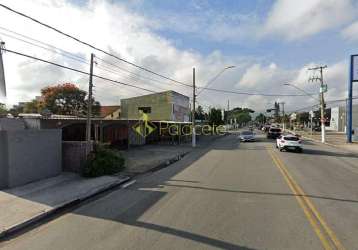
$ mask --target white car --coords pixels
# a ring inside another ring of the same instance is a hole
[[[285,151],[292,150],[293,150],[300,153],[303,151],[302,142],[299,137],[298,137],[294,135],[282,135],[278,137],[276,141],[276,146],[280,151],[287,150]]]

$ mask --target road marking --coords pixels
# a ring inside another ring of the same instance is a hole
[[[285,165],[282,161],[277,154],[272,151],[272,148],[266,148],[273,161],[282,174],[288,185],[294,194],[296,199],[303,210],[306,216],[314,230],[321,242],[325,250],[334,249],[330,246],[333,244],[335,249],[341,250],[345,249],[335,234],[332,230],[324,220],[318,211],[307,196],[302,189],[293,178]],[[329,239],[328,241],[327,236]]]
[[[121,187],[121,189],[124,189],[136,183],[136,180],[132,180],[132,181],[125,183],[119,187]]]

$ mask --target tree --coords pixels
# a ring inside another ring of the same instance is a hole
[[[262,124],[266,123],[267,119],[265,115],[261,113],[255,117],[255,121],[259,123],[263,123]]]
[[[249,113],[247,112],[242,112],[238,114],[237,114],[235,118],[236,118],[237,123],[242,124],[244,124],[250,122],[252,119]]]
[[[21,113],[25,112],[24,111],[24,107],[19,105],[14,105],[9,111],[10,114],[16,117]]]
[[[41,102],[42,108],[47,109],[54,114],[65,115],[85,116],[87,113],[87,104],[88,100],[86,98],[87,93],[85,91],[81,90],[75,85],[71,83],[67,83],[54,86],[47,87],[41,90],[42,98],[43,101]],[[94,116],[98,116],[100,111],[100,104],[94,100],[92,100],[92,113]]]
[[[23,113],[40,113],[42,109],[41,108],[41,104],[40,102],[36,100],[32,100],[31,102],[27,102],[24,107],[23,109]]]
[[[210,124],[215,125],[220,125],[224,124],[224,121],[222,119],[222,111],[221,109],[211,108],[208,115],[208,119]]]
[[[195,113],[195,119],[198,120],[206,120],[208,115],[205,113],[202,107],[202,106],[199,105],[196,110]]]
[[[5,106],[4,104],[0,103],[0,117],[3,117],[7,115],[8,111]]]
[[[299,122],[301,124],[307,122],[311,121],[310,120],[309,112],[300,112],[302,113],[298,113],[296,117],[298,123]]]
[[[236,119],[236,122],[239,124],[244,124],[252,120],[250,113],[254,113],[255,111],[251,109],[247,108],[245,108],[237,107],[233,109],[225,112],[225,120],[228,121],[231,119]]]

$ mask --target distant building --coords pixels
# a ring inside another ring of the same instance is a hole
[[[100,109],[100,117],[104,119],[120,119],[121,115],[121,106],[117,105],[118,106],[101,106]]]
[[[338,107],[333,107],[331,108],[330,125],[327,129],[335,131],[345,132],[347,124],[346,119],[346,107],[344,106],[340,106]],[[352,129],[354,129],[358,128],[358,106],[357,104],[352,106]]]
[[[140,96],[121,100],[121,118],[124,119],[134,120],[140,118],[140,110],[149,115],[150,120],[155,121],[164,121],[185,122],[189,122],[189,111],[190,113],[189,104],[189,97],[181,94],[174,91],[167,91],[163,92]]]

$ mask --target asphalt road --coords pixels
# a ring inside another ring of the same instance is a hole
[[[235,134],[217,140],[211,145],[190,154],[180,161],[160,171],[140,177],[135,184],[125,189],[120,189],[98,199],[90,202],[68,213],[0,245],[4,249],[157,249],[345,249],[358,249],[358,156],[349,154],[327,146],[317,145],[307,142],[303,153],[280,152],[273,147],[273,141],[267,141],[261,134],[255,143],[239,143]]]

